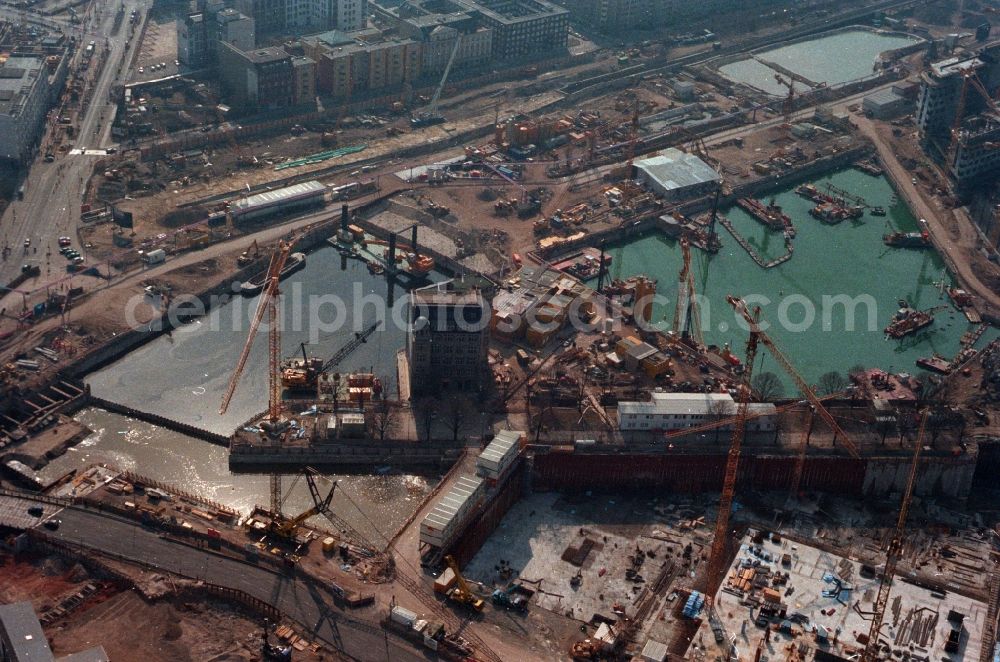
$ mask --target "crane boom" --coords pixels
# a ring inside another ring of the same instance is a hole
[[[270,352],[269,361],[269,416],[273,422],[280,416],[280,382],[278,378],[277,369],[280,359],[275,359],[276,351],[280,353],[280,336],[277,329],[277,314],[276,299],[278,295],[278,284],[280,275],[292,247],[292,243],[282,241],[271,258],[267,272],[265,285],[254,314],[246,341],[223,398],[219,413],[224,414],[227,410],[245,367],[258,329],[266,313],[269,317]]]
[[[773,341],[760,327],[747,308],[745,302],[738,298],[730,296],[726,299],[741,317],[748,323],[751,333],[756,334],[782,368],[793,380],[800,391],[816,409],[816,413],[822,418],[834,433],[835,439],[840,438],[843,444],[851,456],[857,460],[861,457],[857,446],[854,442],[842,429],[811,388],[799,374]]]
[[[456,42],[453,48],[439,84],[432,97],[427,109],[427,113],[433,113],[436,108],[439,99],[447,80],[461,44],[462,36],[460,32],[456,37]]]
[[[879,650],[879,636],[891,588],[892,581],[902,550],[906,523],[915,485],[929,410],[925,409],[922,415],[906,487],[902,499],[895,529],[888,547],[885,564],[874,607],[872,621],[866,645],[859,662],[876,662]]]
[[[723,485],[706,575],[704,593],[711,604],[716,582],[720,579],[726,557],[726,543],[729,539],[729,524],[736,483],[740,453],[748,417],[751,392],[751,377],[757,351],[760,332],[753,329],[761,313],[758,307],[751,316],[754,324],[747,342],[746,361],[736,418],[726,464]]]
[[[360,346],[366,342],[368,337],[374,333],[381,325],[381,321],[376,321],[364,330],[356,334],[355,338],[341,348],[328,360],[323,365],[321,372],[327,371],[339,364],[345,358]]]

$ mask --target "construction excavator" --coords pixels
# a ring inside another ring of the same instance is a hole
[[[257,240],[255,239],[248,249],[242,252],[237,259],[237,265],[241,267],[248,265],[260,257],[260,253]]]
[[[469,608],[477,612],[483,611],[484,605],[484,601],[473,593],[465,579],[462,575],[455,559],[449,555],[444,560],[447,566],[454,572],[456,580],[456,586],[449,591],[447,595],[448,600],[459,605]]]

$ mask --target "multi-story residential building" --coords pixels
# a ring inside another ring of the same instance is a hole
[[[52,99],[48,68],[44,56],[13,56],[0,65],[0,158],[25,164],[30,158]]]
[[[378,30],[365,30],[352,33],[333,31],[302,40],[303,52],[316,62],[316,87],[318,92],[337,98],[345,98],[357,92],[391,89],[416,80],[421,76],[421,44],[411,39],[384,39]]]
[[[468,45],[463,43],[456,58],[456,66],[485,62],[480,51],[488,41],[492,60],[518,59],[565,48],[568,42],[568,23],[569,11],[546,0],[405,0],[373,0],[372,5],[375,16],[403,34],[426,43],[438,27],[454,28],[468,40]],[[443,69],[451,51],[442,57],[436,50],[427,60],[433,71]],[[480,34],[484,29],[490,32]]]
[[[295,56],[291,58],[292,64],[294,80],[293,87],[293,104],[299,104],[307,103],[314,100],[316,96],[316,62],[310,58],[303,56]]]
[[[422,70],[424,74],[435,74],[444,71],[454,52],[453,67],[459,66],[472,67],[484,65],[490,61],[492,54],[492,42],[493,30],[486,28],[480,28],[468,33],[463,33],[452,27],[440,25],[431,30],[422,44],[423,49]]]
[[[257,48],[250,51],[242,51],[227,43],[219,42],[219,69],[221,81],[233,105],[240,108],[274,108],[290,105],[293,100],[294,78],[291,56],[279,48]]]
[[[368,0],[236,0],[236,8],[242,13],[253,18],[260,35],[287,31],[324,30],[336,29],[346,31],[363,29],[367,25]]]
[[[416,395],[439,393],[444,390],[457,389],[473,392],[480,387],[487,368],[487,355],[489,331],[489,304],[478,287],[465,287],[460,281],[448,281],[412,291],[409,301],[409,325],[407,347],[411,392]]]

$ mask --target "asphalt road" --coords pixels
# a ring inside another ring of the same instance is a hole
[[[155,531],[113,516],[76,508],[65,508],[56,515],[62,522],[56,531],[45,531],[50,537],[74,545],[105,551],[184,576],[243,591],[275,606],[286,616],[300,624],[309,636],[322,640],[355,659],[365,662],[417,662],[427,659],[407,642],[385,632],[378,623],[381,608],[366,608],[363,617],[345,613],[336,606],[330,593],[324,588],[272,572],[267,569],[164,539]]]
[[[43,275],[64,273],[66,261],[58,254],[57,237],[67,235],[76,240],[75,231],[79,223],[79,203],[83,196],[87,179],[95,161],[101,157],[81,154],[58,155],[54,163],[45,163],[41,155],[33,163],[26,183],[24,200],[12,202],[0,220],[0,246],[9,245],[12,251],[9,257],[0,263],[0,282],[7,283],[19,273],[21,265],[27,262],[41,266]],[[83,45],[95,40],[99,48],[107,41],[109,50],[104,67],[92,90],[90,105],[76,128],[77,132],[73,147],[94,149],[112,146],[109,137],[114,108],[108,100],[112,85],[123,82],[128,74],[127,64],[140,44],[136,37],[126,53],[125,43],[128,33],[128,12],[138,8],[146,21],[151,0],[125,0],[126,18],[116,35],[111,36],[118,0],[97,0],[94,11],[103,10],[86,28],[74,27],[72,33],[80,38]],[[24,239],[31,239],[31,248],[24,250]],[[118,64],[126,62],[119,73]]]

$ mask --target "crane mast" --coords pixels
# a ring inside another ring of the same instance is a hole
[[[892,580],[902,551],[905,528],[916,480],[929,410],[925,409],[922,415],[906,487],[902,499],[895,529],[888,545],[885,564],[874,607],[872,621],[866,645],[859,662],[874,662],[878,659],[879,645],[879,636],[891,589]]]
[[[281,397],[281,389],[278,371],[280,360],[280,332],[278,328],[277,299],[279,295],[278,286],[280,274],[286,262],[292,246],[290,242],[281,241],[270,261],[263,290],[252,320],[247,339],[227,387],[219,413],[224,414],[227,410],[246,365],[256,333],[266,313],[269,320],[269,387],[268,418],[273,423],[280,419]]]
[[[751,315],[754,324],[747,342],[745,368],[740,392],[736,418],[726,464],[722,491],[705,580],[704,592],[709,603],[711,603],[716,583],[721,576],[726,558],[726,543],[729,538],[729,524],[737,477],[739,459],[748,419],[752,371],[758,347],[759,331],[753,330],[760,315],[759,307]],[[731,296],[727,298],[731,303],[735,298]]]

